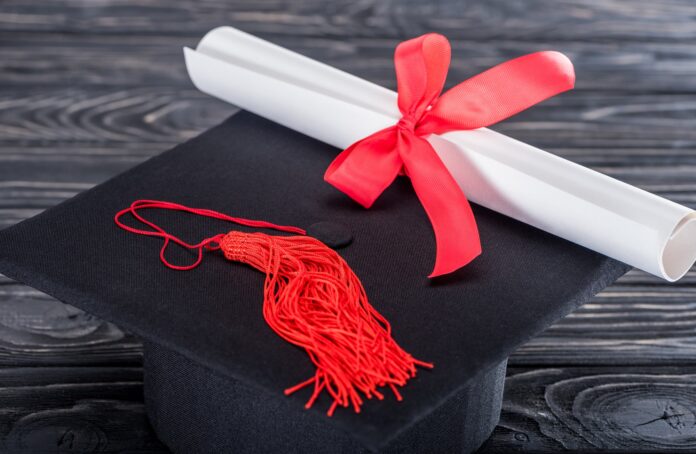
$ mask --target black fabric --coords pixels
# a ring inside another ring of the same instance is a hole
[[[584,302],[627,270],[625,265],[478,206],[474,206],[484,253],[471,264],[452,275],[428,281],[435,253],[431,226],[407,179],[400,178],[366,211],[323,181],[323,172],[338,150],[249,113],[240,113],[200,136],[27,221],[0,232],[0,272],[121,326],[222,374],[289,400],[300,413],[310,390],[285,398],[281,390],[308,378],[314,370],[305,353],[280,339],[265,323],[261,314],[263,275],[248,267],[228,262],[219,253],[209,253],[200,267],[184,273],[165,268],[158,259],[160,241],[124,232],[114,225],[113,214],[136,199],[160,199],[221,211],[231,215],[305,227],[327,221],[348,225],[354,241],[339,251],[361,279],[373,305],[392,323],[394,338],[417,358],[436,363],[433,371],[423,371],[402,390],[403,403],[390,398],[366,403],[361,414],[339,410],[328,422],[368,447],[380,447],[454,397],[472,377],[499,364],[519,345]],[[192,241],[231,229],[227,224],[174,214],[152,212],[152,216],[175,233]],[[322,414],[331,403],[324,395],[311,411]],[[171,250],[171,261],[191,261],[192,255]]]
[[[306,228],[306,233],[311,236],[321,241],[325,244],[332,248],[337,249],[343,248],[351,243],[353,239],[353,237],[349,227],[343,224],[327,221],[326,221],[313,224]]]
[[[173,452],[185,454],[204,453],[307,453],[322,454],[345,453],[356,454],[370,451],[348,433],[331,424],[331,419],[317,413],[298,411],[294,402],[278,398],[277,394],[246,385],[238,380],[220,375],[173,351],[148,341],[145,345],[145,391],[147,411],[152,424],[161,439]],[[380,447],[380,453],[466,453],[474,451],[487,439],[499,421],[506,367],[504,360],[490,370],[475,377],[445,403],[396,437]]]

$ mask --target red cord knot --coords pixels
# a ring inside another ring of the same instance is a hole
[[[240,262],[245,262],[248,254],[247,245],[249,234],[239,231],[231,231],[223,237],[220,242],[220,247],[228,260]]]
[[[203,241],[202,244],[206,250],[211,251],[215,251],[221,249],[221,242],[226,235],[224,234],[219,234],[215,236]]]
[[[418,121],[411,115],[406,115],[401,118],[397,123],[396,127],[401,130],[405,132],[415,133],[415,128]]]

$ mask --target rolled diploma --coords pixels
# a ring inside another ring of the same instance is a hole
[[[488,129],[481,129],[428,136],[430,142],[464,192],[471,201],[670,281],[676,281],[688,271],[696,260],[696,214],[693,210]],[[396,123],[400,117],[394,92],[230,27],[220,27],[209,32],[195,49],[184,48],[187,68],[193,83],[200,90],[304,134],[342,149],[375,132]]]

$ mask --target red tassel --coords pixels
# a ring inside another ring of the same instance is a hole
[[[318,240],[307,236],[272,236],[261,233],[246,233],[234,231],[209,238],[195,245],[191,245],[169,234],[137,213],[137,209],[150,208],[171,209],[226,220],[240,224],[304,234],[302,229],[231,217],[210,210],[194,209],[167,202],[153,201],[136,201],[130,207],[118,213],[115,220],[120,227],[135,233],[164,238],[164,243],[160,256],[165,265],[175,269],[190,269],[200,264],[203,249],[213,250],[221,249],[227,259],[247,264],[265,274],[263,314],[266,321],[275,332],[289,342],[305,349],[317,369],[313,377],[284,391],[288,395],[313,384],[313,391],[305,407],[310,408],[321,393],[326,391],[334,400],[328,411],[330,417],[339,405],[345,407],[351,406],[359,414],[364,397],[384,399],[378,388],[388,386],[399,401],[402,397],[396,387],[403,386],[416,374],[416,365],[432,369],[433,365],[415,359],[398,345],[391,336],[391,326],[369,303],[361,282],[340,255]],[[173,265],[166,260],[164,253],[170,241],[187,248],[198,250],[198,258],[194,264],[185,266]],[[155,231],[135,229],[122,223],[119,218],[127,212],[150,227]]]

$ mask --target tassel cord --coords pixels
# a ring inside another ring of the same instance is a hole
[[[257,228],[269,229],[302,235],[306,235],[306,231],[298,227],[279,225],[264,221],[241,218],[229,216],[219,212],[207,209],[193,208],[170,202],[165,201],[141,199],[135,201],[128,207],[118,212],[114,218],[115,223],[122,229],[135,234],[157,237],[164,239],[160,252],[160,259],[164,265],[171,269],[183,271],[190,270],[198,266],[202,261],[204,249],[211,250],[217,250],[224,234],[220,234],[205,239],[195,244],[190,244],[167,232],[156,224],[144,218],[138,211],[146,209],[159,209],[183,212],[205,217],[226,221],[240,225]],[[171,241],[183,248],[197,251],[196,261],[189,265],[176,265],[168,261],[166,257],[166,251]],[[123,223],[121,219],[125,214],[129,214],[137,220],[154,230],[143,230],[132,227]]]

